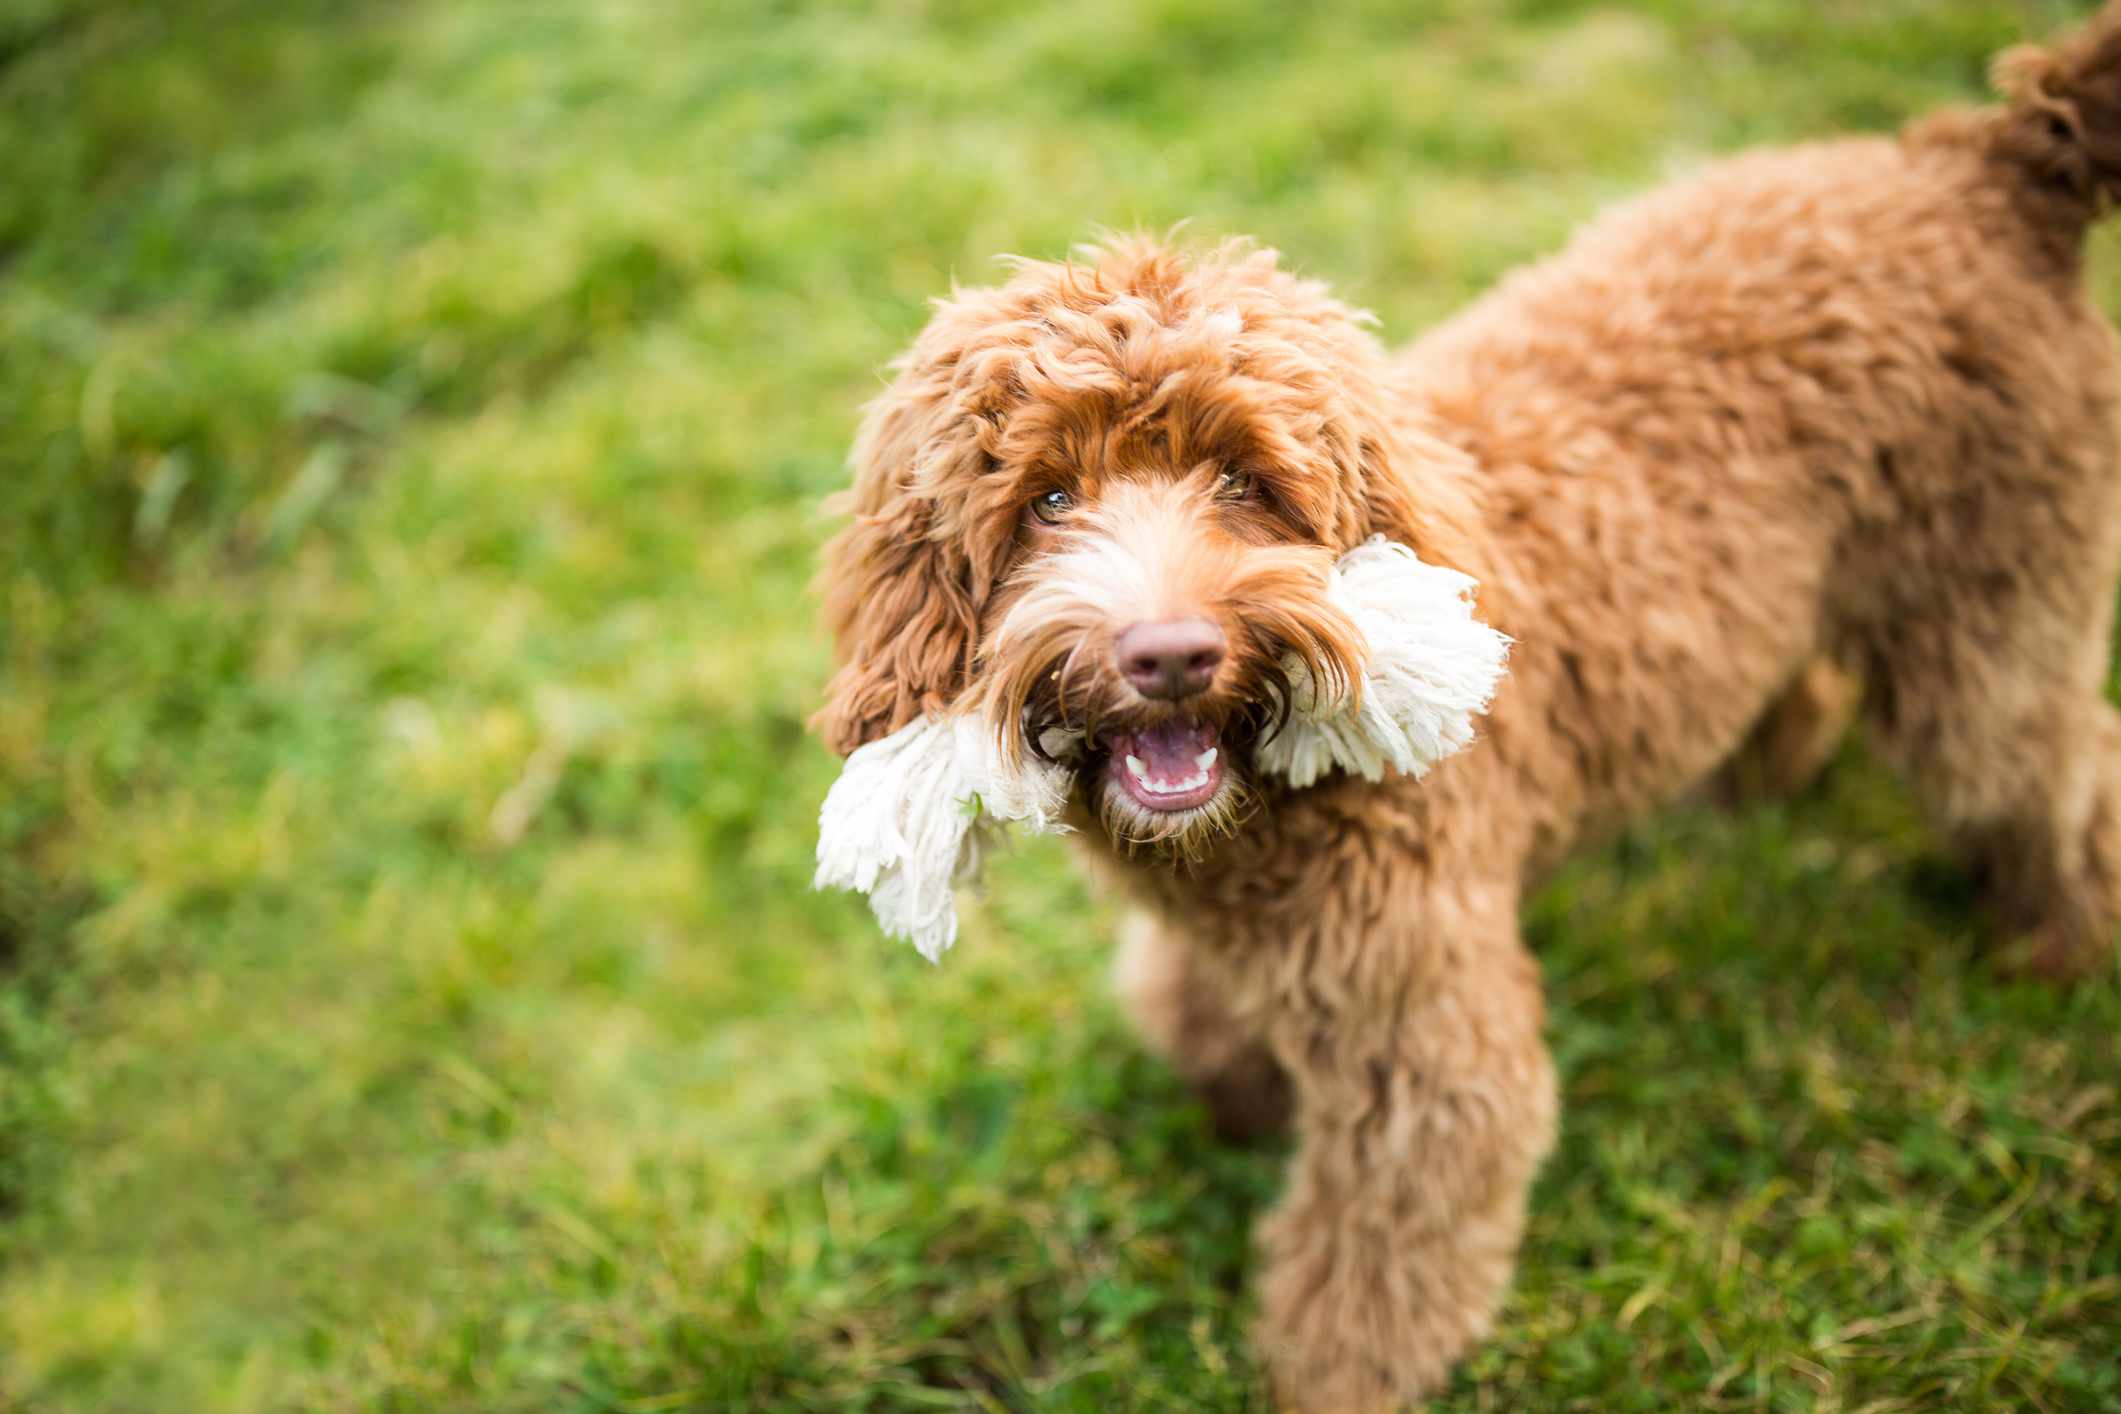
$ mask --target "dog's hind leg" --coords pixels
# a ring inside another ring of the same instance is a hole
[[[2062,982],[2088,975],[2106,963],[2121,916],[2121,714],[2098,698],[2078,697],[1998,720],[1984,733],[1964,721],[1957,731],[1921,732],[1917,749],[1897,753],[1906,761],[1919,798],[1952,838],[1980,878],[2000,929],[1996,957],[2002,967]],[[1897,734],[1904,749],[1910,734]]]
[[[1558,1102],[1554,1072],[1541,1035],[1544,1011],[1537,968],[1516,933],[1515,883],[1440,875],[1371,924],[1354,956],[1332,932],[1292,940],[1288,956],[1311,960],[1298,976],[1284,971],[1269,1035],[1296,1088],[1298,1140],[1285,1195],[1261,1226],[1260,1343],[1282,1408],[1333,1413],[1397,1409],[1439,1388],[1468,1346],[1489,1328],[1513,1270],[1534,1171],[1552,1142]]]
[[[2000,960],[2005,967],[2060,980],[2083,976],[2106,961],[2121,917],[2121,717],[2105,697],[2115,592],[2117,505],[2102,486],[2079,479],[2048,504],[2045,525],[2005,525],[2006,534],[1962,536],[1949,555],[1956,594],[1938,576],[1929,608],[1906,613],[1874,634],[1865,710],[1880,746],[1905,772],[1924,809],[1964,853],[1990,894],[2001,930]]]
[[[1221,985],[1184,940],[1167,933],[1148,912],[1133,911],[1124,920],[1113,974],[1118,995],[1150,1047],[1173,1065],[1203,1099],[1222,1138],[1242,1143],[1286,1129],[1292,1104],[1288,1078],[1256,1032],[1243,1026],[1227,1006]]]
[[[2001,965],[2062,982],[2094,974],[2109,962],[2116,928],[2121,925],[2121,717],[2109,703],[2086,708],[2060,750],[2075,762],[2056,771],[2044,809],[2028,821],[2005,821],[1976,843],[1987,866],[1990,891],[2007,931],[1998,953]]]

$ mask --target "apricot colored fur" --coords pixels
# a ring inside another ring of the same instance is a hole
[[[1076,722],[1154,723],[1171,709],[1131,698],[1106,661],[1128,615],[1198,611],[1230,633],[1234,653],[1197,709],[1233,741],[1231,809],[1156,833],[1086,775],[1076,813],[1091,859],[1139,904],[1119,974],[1144,1033],[1200,1088],[1233,1133],[1294,1121],[1297,1145],[1284,1197],[1260,1228],[1260,1347],[1285,1406],[1319,1410],[1388,1409],[1434,1389],[1491,1321],[1515,1260],[1528,1188],[1557,1122],[1538,971],[1519,940],[1518,901],[1569,848],[1747,761],[1772,785],[1823,760],[1855,697],[1872,736],[1992,888],[2006,963],[2065,979],[2103,963],[2121,906],[2121,720],[2103,697],[2121,540],[2116,339],[2081,291],[2082,235],[2121,186],[2121,15],[2111,9],[2077,37],[1999,60],[2003,107],[1930,116],[1901,134],[1742,156],[1610,214],[1407,350],[1387,355],[1348,307],[1241,247],[1189,258],[1148,239],[1119,240],[1072,264],[1022,263],[1002,288],[953,292],[905,359],[857,444],[853,525],[830,550],[825,584],[843,662],[820,724],[841,752],[927,711],[973,704],[1011,733],[1054,713]],[[1518,645],[1477,744],[1416,781],[1333,778],[1301,792],[1244,773],[1241,742],[1270,728],[1276,648],[1357,664],[1362,650],[1316,603],[1323,564],[1378,531],[1479,580],[1479,612]],[[1162,548],[1170,602],[1102,604],[1074,555],[1067,578],[1044,570],[1119,520]],[[1047,532],[1022,509],[1047,486],[1071,490],[1084,520]],[[995,627],[1028,598],[1043,629],[998,642]],[[1218,499],[1219,470],[1258,477],[1259,499]]]

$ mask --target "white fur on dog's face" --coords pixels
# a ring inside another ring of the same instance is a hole
[[[1221,739],[1221,724],[1202,712],[1218,689],[1212,681],[1202,703],[1153,703],[1126,686],[1112,669],[1115,640],[1132,624],[1208,618],[1228,635],[1233,614],[1188,580],[1181,550],[1192,531],[1194,494],[1186,487],[1144,481],[1120,487],[1108,505],[1078,509],[1075,526],[1044,537],[1050,544],[1021,573],[1024,586],[986,642],[988,659],[1032,661],[1070,635],[1074,645],[1049,668],[1050,695],[1032,687],[1043,709],[1021,708],[1015,716],[1043,753],[1056,752],[1077,773],[1080,789],[1116,840],[1147,843],[1218,832],[1239,818],[1248,795],[1244,777]],[[1195,772],[1184,777],[1158,776],[1129,747],[1134,729],[1198,733],[1197,752],[1185,753]],[[1159,792],[1157,785],[1170,781],[1182,788]],[[989,704],[1007,719],[1008,703]],[[1227,662],[1217,668],[1218,679],[1233,670]]]
[[[1366,651],[1351,619],[1328,597],[1334,554],[1284,529],[1250,483],[1209,466],[1185,476],[1133,475],[1100,486],[1078,481],[1066,516],[1029,534],[1029,548],[1002,591],[994,627],[982,644],[975,705],[1005,737],[1027,748],[1057,734],[1073,746],[1078,787],[1112,836],[1123,843],[1189,846],[1234,824],[1252,793],[1252,750],[1289,713],[1292,670],[1310,680],[1349,683],[1360,677]],[[1203,620],[1223,634],[1225,655],[1202,691],[1177,701],[1144,697],[1118,670],[1115,642],[1134,624]]]

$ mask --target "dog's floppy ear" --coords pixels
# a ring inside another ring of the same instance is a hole
[[[952,482],[958,463],[980,455],[967,429],[937,429],[948,392],[921,363],[918,345],[890,389],[868,408],[853,451],[854,484],[832,508],[852,512],[853,520],[826,548],[821,578],[827,623],[835,639],[839,666],[813,724],[829,748],[843,756],[924,714],[940,714],[960,691],[970,672],[978,616],[970,563],[959,531],[938,498]]]
[[[1483,572],[1474,546],[1480,518],[1475,499],[1477,468],[1472,456],[1418,425],[1403,421],[1362,442],[1360,490],[1364,536],[1379,535],[1412,548],[1426,561],[1477,575]]]

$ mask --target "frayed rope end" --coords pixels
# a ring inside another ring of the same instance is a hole
[[[1304,788],[1337,767],[1377,782],[1388,768],[1419,779],[1431,765],[1472,743],[1475,717],[1486,710],[1505,672],[1511,639],[1473,617],[1475,581],[1460,572],[1425,563],[1406,546],[1377,535],[1344,555],[1337,564],[1327,593],[1363,633],[1369,654],[1359,689],[1312,683],[1299,662],[1291,666],[1302,709],[1276,735],[1260,744],[1256,758],[1259,768]]]
[[[865,894],[885,934],[906,939],[932,963],[954,944],[958,930],[953,886],[973,878],[999,824],[1018,823],[1036,833],[1059,832],[1070,783],[1065,769],[1041,763],[1011,763],[994,733],[973,715],[950,718],[924,717],[851,753],[822,806],[814,888],[846,888]]]

